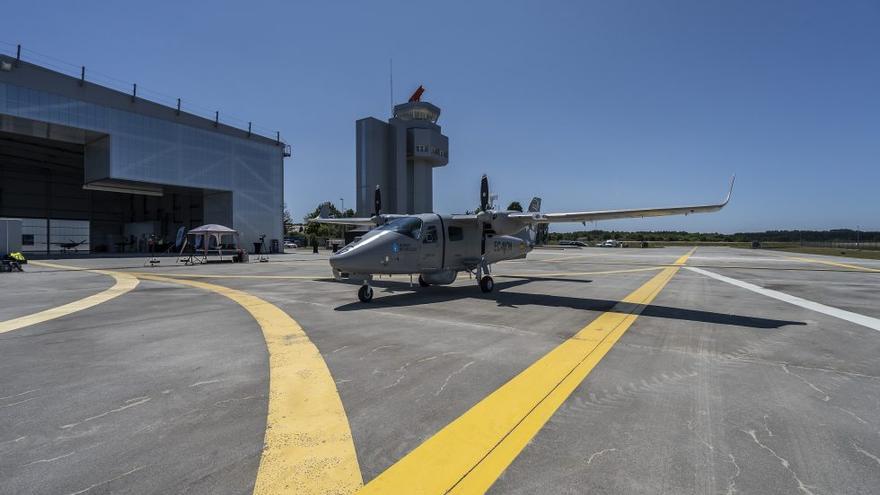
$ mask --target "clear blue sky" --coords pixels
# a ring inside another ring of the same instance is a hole
[[[443,108],[440,123],[450,139],[450,164],[435,171],[435,210],[461,212],[478,204],[479,176],[485,172],[504,203],[542,195],[546,211],[654,206],[720,200],[731,172],[737,174],[737,188],[728,210],[710,215],[598,223],[600,228],[673,229],[729,232],[781,228],[880,228],[880,11],[879,1],[646,1],[585,2],[199,2],[19,2],[5,9],[0,39],[170,95],[280,131],[295,151],[286,162],[285,198],[296,218],[326,199],[354,206],[355,119],[389,116],[388,61],[393,58],[396,101],[401,102],[421,83],[427,88],[424,99]]]

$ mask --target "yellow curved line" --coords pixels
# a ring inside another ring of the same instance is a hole
[[[54,319],[87,309],[115,298],[124,294],[135,288],[139,282],[137,278],[129,274],[99,270],[88,270],[88,271],[113,277],[116,281],[113,286],[103,291],[76,301],[32,314],[0,322],[0,334]],[[69,267],[48,263],[31,261],[32,264],[45,267],[70,269]]]
[[[262,299],[242,291],[203,282],[151,275],[138,275],[143,279],[185,285],[214,292],[233,300],[249,312],[261,327],[269,353],[269,404],[263,450],[254,490],[254,494],[341,494],[352,493],[362,486],[362,478],[347,417],[332,376],[318,349],[311,341],[297,322],[281,309]]]

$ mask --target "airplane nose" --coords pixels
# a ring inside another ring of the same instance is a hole
[[[390,242],[396,237],[386,232],[381,232],[376,235],[365,238],[355,244],[347,246],[340,251],[330,256],[329,262],[334,271],[359,274],[374,273],[378,267],[383,256],[390,253]]]
[[[351,271],[348,269],[352,268],[352,260],[357,255],[350,250],[338,252],[331,255],[329,259],[329,263],[334,270],[346,272]]]

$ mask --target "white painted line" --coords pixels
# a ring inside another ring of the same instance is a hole
[[[880,319],[875,318],[825,305],[804,299],[781,292],[764,288],[759,286],[695,267],[684,267],[689,270],[732,285],[747,289],[754,292],[801,307],[835,317],[870,328],[874,330],[880,331]]]

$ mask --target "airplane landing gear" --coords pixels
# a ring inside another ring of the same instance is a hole
[[[494,289],[494,279],[490,276],[487,275],[482,277],[479,281],[480,290],[484,293],[491,293]]]
[[[425,288],[430,286],[430,283],[426,282],[421,274],[420,276],[419,274],[418,281],[420,287]]]
[[[361,286],[358,292],[358,297],[361,302],[366,303],[370,302],[373,297],[373,290],[370,286],[365,284]]]

